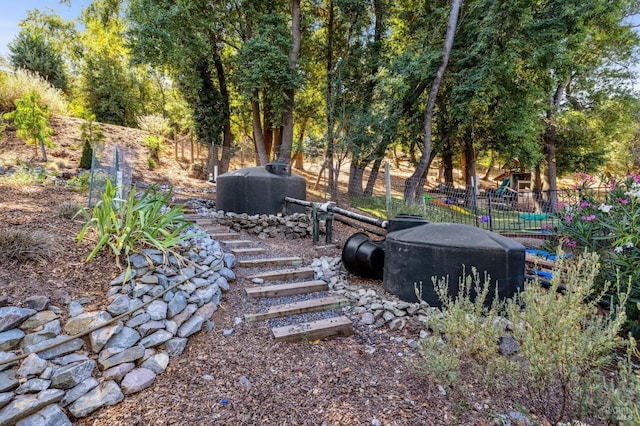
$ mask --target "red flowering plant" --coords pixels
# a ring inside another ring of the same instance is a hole
[[[604,187],[596,188],[592,177],[585,174],[579,174],[577,183],[574,188],[574,202],[560,206],[558,214],[559,223],[556,229],[557,234],[565,247],[574,251],[586,251],[598,253],[602,263],[600,275],[597,280],[604,289],[605,282],[630,284],[630,296],[627,303],[627,316],[634,334],[640,333],[640,262],[640,175],[632,174],[621,180],[610,178],[603,179]],[[614,302],[618,299],[612,287],[611,295]]]

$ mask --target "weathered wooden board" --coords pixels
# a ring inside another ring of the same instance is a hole
[[[338,317],[298,324],[297,325],[272,328],[272,332],[276,341],[295,341],[306,340],[311,341],[325,338],[336,335],[349,336],[354,333],[352,323],[346,316],[340,316]]]
[[[327,297],[273,306],[269,308],[266,312],[251,314],[245,314],[245,320],[248,322],[260,320],[264,320],[279,317],[304,313],[335,309],[350,304],[349,299],[341,296],[331,296]]]
[[[264,297],[280,297],[300,294],[304,294],[328,290],[328,285],[325,281],[319,280],[314,280],[312,281],[308,281],[262,286],[247,288],[245,288],[247,296],[251,298]]]
[[[250,247],[252,248],[232,248],[231,251],[235,256],[244,255],[261,254],[267,251],[263,248]]]
[[[248,280],[252,280],[254,278],[261,278],[265,280],[275,281],[282,280],[304,279],[308,278],[312,278],[314,276],[314,272],[313,268],[307,267],[300,267],[302,268],[292,269],[271,271],[255,274],[247,277]]]
[[[249,268],[254,267],[262,267],[285,266],[297,266],[302,264],[302,259],[298,257],[282,257],[278,258],[266,258],[254,259],[238,260],[238,267],[245,267]]]

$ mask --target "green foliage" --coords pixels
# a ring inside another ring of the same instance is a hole
[[[385,219],[389,219],[401,214],[411,214],[420,216],[424,216],[424,211],[423,206],[415,204],[413,205],[407,205],[402,198],[392,197],[391,202],[390,211],[386,212],[386,200],[384,196],[375,196],[373,197],[351,197],[351,204],[352,206],[379,218]]]
[[[37,169],[30,163],[22,163],[14,173],[0,176],[0,182],[13,187],[17,187],[46,184],[47,173],[41,169]]]
[[[150,170],[154,170],[157,166],[157,164],[155,160],[151,157],[148,157],[147,159],[147,163]]]
[[[606,281],[616,282],[618,276],[623,280],[629,279],[631,283],[630,296],[626,307],[627,311],[628,323],[634,335],[640,334],[640,312],[637,308],[637,304],[640,300],[640,236],[637,231],[640,227],[640,175],[631,175],[620,181],[610,180],[606,194],[591,188],[594,178],[585,174],[579,174],[581,181],[575,188],[580,195],[581,203],[574,205],[563,205],[558,215],[560,222],[556,230],[565,245],[577,252],[586,251],[597,254],[602,258],[603,268],[596,278],[596,284],[603,288]]]
[[[60,90],[55,88],[48,82],[38,75],[32,72],[24,70],[18,70],[14,73],[10,74],[0,74],[0,111],[5,112],[9,112],[15,109],[15,101],[21,98],[26,94],[33,91],[37,92],[43,104],[47,106],[50,111],[55,114],[65,114],[67,110],[67,102],[63,94]]]
[[[16,106],[16,110],[10,113],[3,114],[5,119],[13,119],[17,132],[17,136],[25,141],[29,145],[34,145],[36,157],[38,143],[41,143],[48,147],[53,147],[54,145],[50,137],[53,131],[49,126],[49,117],[50,113],[47,105],[41,103],[40,95],[35,91],[31,91],[26,93],[19,99],[15,101]]]
[[[64,91],[68,91],[68,81],[66,73],[64,61],[60,53],[55,50],[51,44],[47,42],[43,36],[33,32],[22,30],[13,42],[8,46],[10,53],[9,58],[14,68],[19,69],[25,69],[36,73],[49,82],[55,87]]]
[[[125,200],[117,198],[118,189],[107,179],[106,188],[100,200],[89,214],[85,212],[87,222],[76,238],[78,242],[82,241],[90,230],[94,229],[97,234],[97,243],[85,260],[89,261],[104,247],[108,247],[116,258],[118,265],[122,256],[128,259],[129,255],[146,247],[155,248],[162,251],[165,255],[169,253],[175,254],[174,247],[193,236],[183,232],[189,223],[184,220],[181,206],[167,207],[173,191],[164,194],[159,193],[154,185],[148,189],[137,199],[135,187]]]
[[[91,173],[90,171],[85,171],[75,176],[67,182],[67,186],[76,191],[80,192],[84,192],[88,191],[90,183]]]
[[[450,387],[461,398],[467,397],[467,383],[485,382],[487,391],[513,405],[520,405],[554,424],[564,419],[602,422],[623,421],[620,413],[634,404],[638,397],[636,384],[631,384],[626,375],[631,367],[630,360],[621,362],[619,370],[603,378],[603,370],[609,367],[618,349],[624,346],[633,347],[635,341],[624,342],[619,336],[625,317],[623,309],[614,309],[608,314],[599,313],[596,302],[602,294],[593,282],[599,266],[597,254],[586,254],[570,264],[559,262],[550,289],[545,289],[536,283],[526,283],[524,291],[513,299],[488,305],[485,300],[490,291],[488,277],[483,283],[475,271],[459,283],[459,291],[452,293],[445,279],[433,282],[444,307],[441,316],[432,316],[427,325],[434,333],[422,341],[419,348],[422,359],[418,368],[442,385]],[[513,356],[500,355],[499,345],[502,338],[514,339],[520,350]],[[568,289],[561,294],[557,292],[560,285],[560,271],[567,267],[562,284]],[[504,314],[508,315],[511,332],[505,332]],[[627,297],[625,292],[619,292],[621,301]],[[613,391],[617,401],[611,401],[609,397]],[[463,367],[468,376],[462,376]]]
[[[145,138],[144,143],[148,150],[151,158],[156,161],[159,159],[159,155],[163,152],[163,145],[164,139],[162,136],[150,135]]]
[[[148,114],[150,115],[141,116],[137,118],[138,127],[143,130],[147,131],[153,135],[160,136],[166,136],[171,131],[170,123],[168,119],[159,114]]]
[[[105,137],[99,124],[95,123],[95,116],[89,114],[86,120],[80,125],[81,135],[81,139],[83,142],[83,149],[82,156],[80,161],[79,168],[86,169],[91,169],[92,163],[93,149],[97,148],[103,144]]]

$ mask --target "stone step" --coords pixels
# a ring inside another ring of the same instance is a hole
[[[230,240],[228,241],[221,241],[221,243],[226,247],[224,248],[232,249],[238,247],[242,247],[253,244],[253,241],[249,240]]]
[[[211,238],[215,240],[225,241],[232,240],[236,240],[240,238],[240,234],[235,232],[229,232],[225,233],[208,233]]]
[[[264,272],[252,275],[247,277],[248,280],[251,280],[255,278],[261,278],[268,281],[291,280],[298,279],[302,279],[313,278],[314,274],[313,268],[307,267],[303,267],[295,269],[280,270]]]
[[[312,341],[337,335],[348,336],[353,335],[353,326],[351,321],[345,316],[340,316],[332,318],[314,321],[288,326],[272,328],[272,332],[276,341],[284,341],[289,342],[305,340],[306,341]]]
[[[238,260],[238,266],[241,267],[251,268],[254,267],[263,267],[286,266],[298,266],[302,264],[302,259],[298,257],[283,257],[279,258],[266,258],[252,259]]]
[[[253,248],[232,248],[231,250],[232,254],[236,255],[237,256],[242,255],[246,255],[261,254],[267,251],[263,248],[255,248],[251,247]]]
[[[325,281],[319,280],[312,280],[314,281],[309,281],[272,285],[245,288],[247,296],[251,298],[268,297],[279,297],[310,293],[328,290],[328,285]]]
[[[327,297],[273,306],[269,308],[266,312],[251,314],[245,314],[245,321],[249,322],[253,321],[264,320],[279,317],[299,314],[304,313],[313,312],[336,309],[341,307],[346,306],[350,303],[349,299],[341,296],[331,296]]]

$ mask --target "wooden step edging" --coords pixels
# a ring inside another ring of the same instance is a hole
[[[247,254],[245,255],[260,254],[266,252],[266,248],[256,248],[253,247],[249,248],[232,248],[231,250],[232,254],[236,255],[237,256]]]
[[[346,298],[341,296],[331,296],[323,298],[308,300],[287,304],[272,306],[266,312],[251,314],[245,314],[245,321],[247,322],[263,320],[285,316],[335,309],[349,305],[350,301]]]
[[[234,240],[239,239],[240,235],[239,233],[234,233],[228,232],[230,233],[208,233],[208,234],[212,239],[217,240]]]
[[[221,241],[221,243],[227,248],[231,248],[250,245],[254,242],[250,240],[241,240],[237,239],[239,240],[235,240]]]
[[[257,267],[284,266],[298,266],[302,264],[302,259],[298,257],[282,257],[280,258],[266,258],[252,259],[238,260],[238,267],[244,267],[248,268]]]
[[[270,297],[278,297],[295,295],[300,294],[304,294],[328,290],[328,285],[325,281],[319,280],[312,280],[314,281],[293,282],[295,283],[279,284],[245,288],[245,292],[249,298]]]
[[[353,334],[353,326],[351,321],[345,316],[340,316],[332,318],[308,322],[295,325],[272,328],[273,335],[276,341],[283,341],[288,342],[305,340],[311,341],[321,339],[335,335],[349,336]]]
[[[284,270],[270,271],[257,274],[246,277],[249,281],[255,278],[260,278],[266,280],[272,281],[285,280],[302,279],[313,278],[315,272],[313,268],[307,267],[300,267],[302,268]]]

